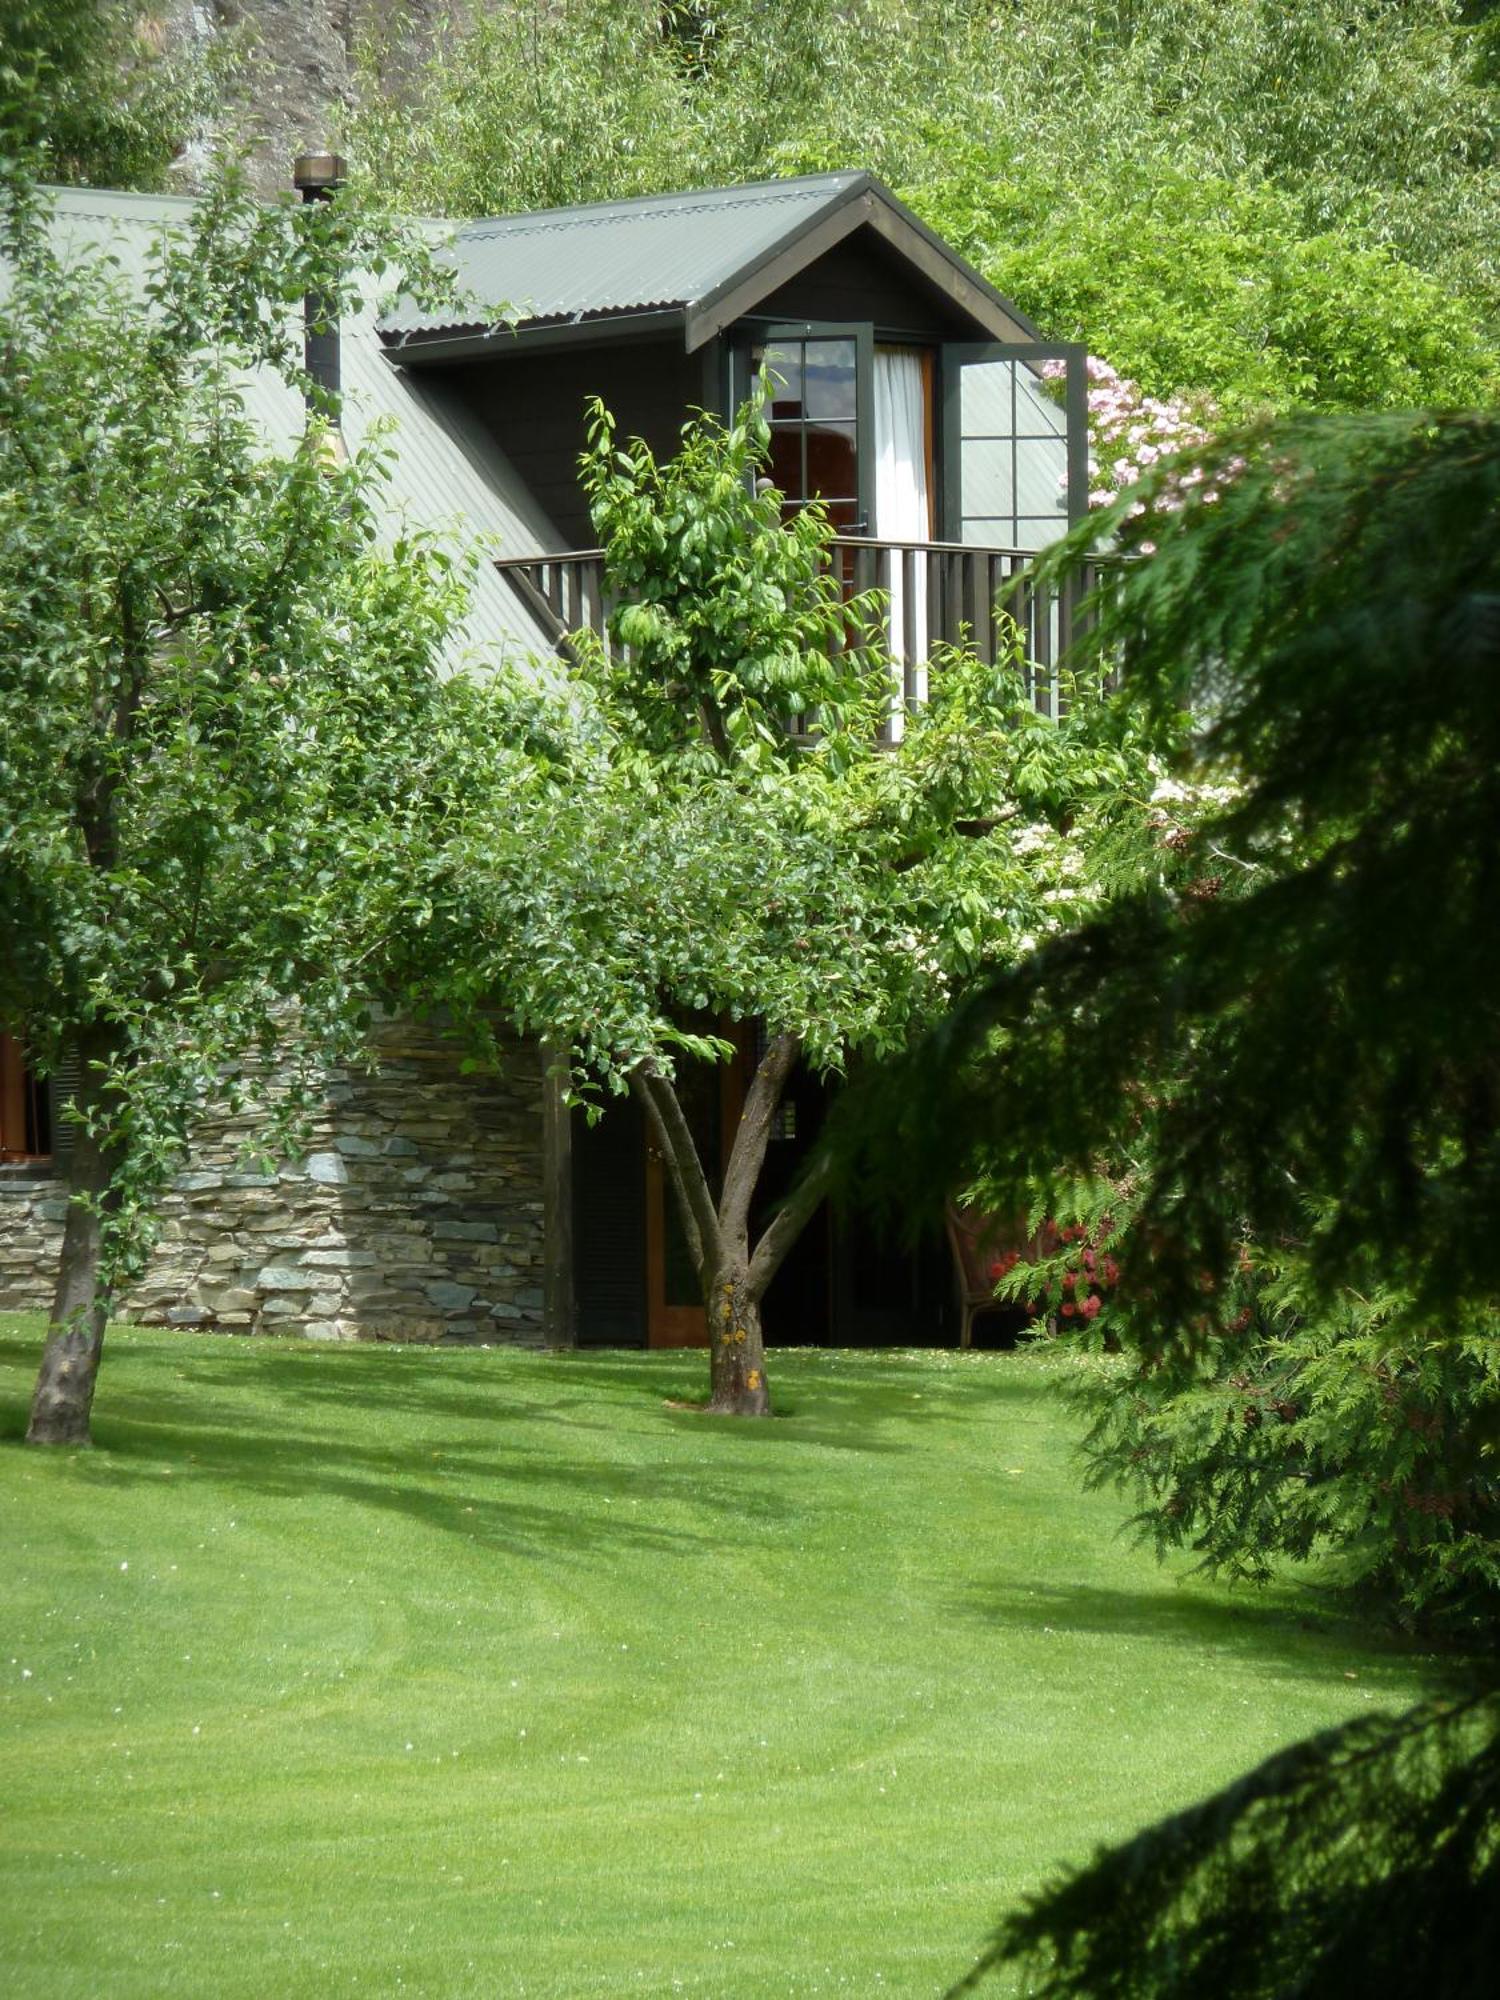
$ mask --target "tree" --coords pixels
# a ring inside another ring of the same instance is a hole
[[[393,100],[368,76],[354,146],[382,190],[413,207],[464,216],[861,166],[877,172],[1054,337],[1078,339],[1157,395],[1206,390],[1231,410],[1472,404],[1496,378],[1500,296],[1500,184],[1495,143],[1493,28],[1468,27],[1455,0],[1120,0],[1016,0],[1001,10],[969,0],[807,0],[793,12],[761,0],[523,0],[451,26],[405,96]]]
[[[420,953],[449,970],[427,994],[463,1011],[493,998],[518,1027],[569,1049],[578,1088],[635,1094],[663,1156],[702,1290],[710,1334],[712,1410],[760,1416],[771,1407],[760,1310],[769,1281],[828,1186],[820,1163],[762,1227],[753,1198],[779,1102],[799,1060],[832,1075],[903,1047],[980,967],[1006,962],[1086,891],[1065,826],[1127,791],[1141,754],[1085,692],[1060,726],[1034,712],[1018,658],[989,669],[958,653],[932,663],[930,703],[906,715],[898,741],[881,740],[891,712],[892,668],[871,640],[872,602],[846,598],[829,562],[827,518],[812,508],[782,523],[780,495],[755,488],[769,436],[758,407],[748,406],[727,430],[706,418],[687,426],[679,456],[661,465],[639,440],[621,447],[598,407],[583,472],[618,606],[608,648],[578,640],[577,715],[551,715],[502,687],[473,695],[506,706],[529,769],[506,776],[503,804],[478,792],[433,893]],[[727,1057],[730,1023],[761,1023],[764,1040],[720,1187],[694,1141],[678,1090],[682,1062]]]
[[[1461,1610],[1470,1636],[1492,1630],[1497,1614],[1497,1185],[1500,1145],[1493,899],[1500,421],[1484,413],[1263,426],[1156,474],[1112,510],[1116,527],[1144,500],[1157,553],[1101,598],[1089,644],[1124,661],[1126,697],[1152,716],[1195,714],[1178,775],[1159,795],[1158,840],[1141,845],[1103,912],[972,995],[942,1046],[903,1079],[902,1173],[969,1135],[998,1202],[1036,1198],[1054,1213],[1102,1166],[1130,1172],[1092,1197],[1092,1229],[1111,1204],[1109,1319],[1133,1369],[1164,1381],[1110,1420],[1114,1468],[1176,1426],[1168,1477],[1208,1556],[1250,1567],[1261,1534],[1293,1552],[1375,1538],[1380,1579],[1430,1607]],[[1493,1766],[1500,1705],[1486,1671],[1471,1702],[1346,1729],[1273,1760],[1227,1791],[1107,1854],[1009,1922],[985,1964],[1034,1957],[1049,1995],[1285,1992],[1291,1950],[1301,1991],[1406,1991],[1394,1969],[1447,1967],[1446,1993],[1482,1990],[1500,1816]],[[1197,1397],[1228,1400],[1230,1424],[1203,1437]],[[1257,1292],[1259,1243],[1283,1271]],[[1335,1823],[1347,1837],[1319,1850],[1316,1829]],[[1311,1477],[1321,1489],[1290,1498],[1277,1489]],[[1419,1853],[1401,1822],[1418,1813]]]
[[[1001,171],[987,148],[956,139],[944,168],[912,194],[923,217],[981,267],[994,284],[1056,338],[1082,339],[1154,395],[1207,390],[1233,416],[1261,410],[1465,407],[1486,400],[1500,381],[1500,348],[1472,298],[1344,225],[1309,226],[1299,195],[1273,183],[1208,172],[1198,163],[1154,156],[1094,163],[1062,178],[1048,161]]]
[[[122,0],[4,0],[0,7],[0,157],[30,158],[44,180],[115,187],[155,187],[208,104],[208,79],[183,60],[164,56],[150,24],[137,7]]]
[[[33,1442],[83,1444],[109,1304],[150,1247],[155,1196],[178,1159],[188,1118],[241,1055],[281,1048],[305,1070],[357,1043],[362,1005],[379,979],[379,941],[364,916],[422,815],[421,742],[439,757],[444,728],[433,654],[462,597],[445,556],[418,539],[380,545],[380,449],[339,460],[327,400],[300,444],[278,453],[248,415],[242,385],[256,371],[305,390],[292,313],[306,292],[348,304],[357,266],[382,254],[370,220],[338,205],[261,207],[226,174],[154,252],[145,282],[130,283],[101,248],[56,249],[45,207],[22,176],[6,183],[2,228],[9,282],[0,315],[0,705],[0,1018],[20,1029],[43,1070],[77,1058],[69,1200],[56,1294],[28,1434]]]

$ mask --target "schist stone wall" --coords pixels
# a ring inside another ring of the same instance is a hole
[[[162,1238],[145,1277],[119,1308],[122,1319],[246,1332],[285,1332],[323,1339],[538,1343],[543,1339],[542,1068],[534,1046],[511,1045],[500,1075],[463,1074],[455,1047],[435,1030],[389,1021],[376,1029],[378,1071],[333,1073],[305,1157],[271,1172],[247,1171],[243,1147],[256,1122],[253,1116],[210,1118],[198,1129],[190,1160],[165,1200]],[[0,1308],[48,1310],[65,1207],[59,1183],[0,1175]]]

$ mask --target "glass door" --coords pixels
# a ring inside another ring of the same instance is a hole
[[[822,500],[838,533],[870,533],[874,499],[874,462],[869,436],[872,398],[873,341],[869,324],[806,322],[766,326],[744,348],[740,398],[748,394],[763,367],[771,381],[766,413],[771,429],[771,460],[767,475],[783,494],[788,514],[814,499]]]
[[[989,548],[1035,552],[1056,540],[1086,512],[1088,479],[1086,350],[1080,345],[1055,343],[948,344],[943,350],[943,510],[945,539]]]

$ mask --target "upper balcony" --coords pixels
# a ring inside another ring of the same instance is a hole
[[[892,688],[893,731],[899,730],[898,713],[926,701],[932,654],[946,646],[968,645],[987,663],[1013,654],[1018,638],[1031,697],[1038,711],[1057,719],[1065,706],[1057,667],[1078,632],[1083,603],[1098,578],[1095,564],[1060,588],[1031,575],[1032,552],[948,542],[902,541],[840,534],[830,540],[831,560],[839,565],[848,591],[880,590],[887,600],[886,641],[898,681]],[[590,548],[547,556],[502,558],[495,564],[541,627],[561,646],[572,631],[591,630],[609,645],[609,620],[616,602],[606,585],[603,552]]]

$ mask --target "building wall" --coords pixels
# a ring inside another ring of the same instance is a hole
[[[971,318],[949,300],[943,298],[869,228],[860,228],[755,306],[755,319],[871,322],[879,334],[908,334],[920,340],[976,340],[984,337]]]
[[[683,353],[679,339],[631,343],[603,343],[585,348],[503,352],[492,361],[466,368],[456,377],[462,394],[505,453],[517,475],[569,548],[593,547],[595,535],[578,477],[578,458],[587,441],[586,403],[597,394],[616,419],[621,439],[641,435],[659,457],[670,457],[676,450],[689,407],[705,402],[702,360]]]
[[[143,1278],[122,1303],[118,1315],[131,1321],[329,1339],[539,1344],[543,1337],[542,1070],[534,1045],[512,1045],[500,1075],[464,1075],[455,1046],[433,1029],[393,1020],[376,1028],[379,1071],[331,1074],[305,1156],[266,1173],[247,1168],[243,1150],[257,1123],[254,1115],[208,1117],[197,1131],[187,1166],[164,1199],[162,1239]],[[66,1204],[60,1182],[0,1174],[0,1309],[48,1310]]]

